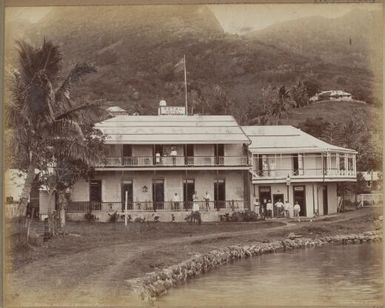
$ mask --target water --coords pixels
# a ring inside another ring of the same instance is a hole
[[[311,248],[283,253],[264,255],[226,265],[216,271],[203,275],[183,286],[169,291],[168,295],[159,299],[155,306],[162,307],[178,306],[199,307],[239,307],[262,306],[300,306],[306,305],[337,306],[371,306],[382,305],[383,299],[382,246],[378,244],[362,244],[357,245]]]

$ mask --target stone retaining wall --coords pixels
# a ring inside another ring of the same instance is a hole
[[[143,301],[154,301],[156,298],[166,294],[168,289],[180,285],[193,278],[218,267],[223,264],[226,264],[238,259],[246,258],[258,255],[308,247],[315,247],[330,244],[339,245],[360,243],[382,241],[382,231],[370,231],[359,234],[328,236],[316,239],[305,238],[289,239],[285,239],[268,243],[257,242],[254,244],[242,246],[231,246],[219,249],[216,249],[204,254],[197,254],[191,258],[178,264],[166,268],[159,271],[148,273],[143,277],[126,281],[129,285],[131,290],[137,294]]]

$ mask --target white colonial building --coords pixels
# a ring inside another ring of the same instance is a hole
[[[264,199],[271,200],[274,204],[277,200],[288,201],[293,204],[297,201],[301,207],[300,215],[310,217],[317,215],[325,215],[337,212],[337,182],[356,181],[356,151],[335,146],[322,141],[292,126],[245,126],[241,127],[252,142],[249,147],[252,165],[252,187],[251,192],[253,201],[258,199],[261,204]]]
[[[173,215],[176,221],[181,221],[191,210],[194,191],[200,206],[204,221],[218,220],[220,213],[243,209],[248,206],[250,193],[249,174],[250,165],[248,151],[249,139],[232,116],[168,115],[146,116],[132,116],[120,114],[96,125],[106,136],[108,156],[105,162],[97,167],[95,177],[88,180],[81,180],[73,187],[68,211],[69,219],[84,219],[84,212],[90,209],[102,221],[107,221],[112,212],[124,212],[126,204],[132,218],[139,216],[151,219],[155,211],[162,221],[171,221]]]

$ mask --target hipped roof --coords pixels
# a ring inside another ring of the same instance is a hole
[[[232,116],[224,115],[190,115],[175,115],[143,116],[119,115],[95,125],[99,129],[106,135],[106,143],[111,144],[229,144],[250,143],[250,141]]]
[[[344,148],[329,144],[306,133],[292,126],[282,125],[277,125],[275,126],[242,126],[242,129],[252,142],[248,149],[253,153],[269,154],[290,153],[311,153],[330,152],[357,153],[355,150]]]

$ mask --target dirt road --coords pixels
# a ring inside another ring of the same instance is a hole
[[[330,221],[292,222],[266,229],[245,230],[233,232],[222,232],[179,237],[170,237],[153,240],[133,240],[128,243],[118,244],[112,242],[108,245],[70,254],[59,255],[34,261],[7,275],[7,302],[12,305],[19,306],[66,306],[70,305],[103,306],[126,306],[130,303],[134,305],[139,305],[130,295],[124,280],[144,275],[143,273],[152,271],[157,267],[167,266],[181,261],[198,252],[204,252],[219,247],[228,245],[267,240],[285,236],[291,231],[300,232],[313,228],[315,230],[327,230],[337,225],[348,228],[354,220],[359,218],[362,212],[357,211],[343,214],[330,219]],[[372,228],[368,225],[361,228],[368,230]],[[316,235],[311,232],[309,236]]]

